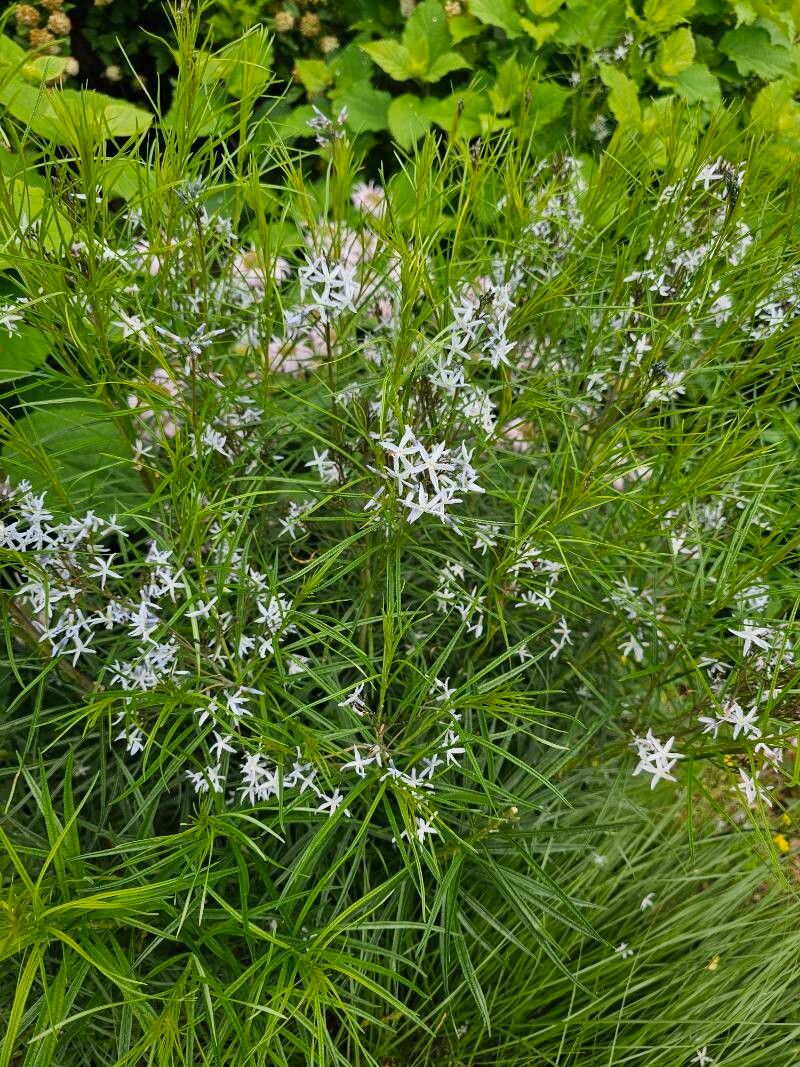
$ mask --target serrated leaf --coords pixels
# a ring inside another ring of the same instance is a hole
[[[388,107],[387,114],[387,121],[390,132],[395,140],[402,148],[409,149],[430,129],[431,121],[426,112],[424,102],[418,97],[411,94],[402,94],[392,100]]]
[[[2,452],[3,467],[13,480],[28,479],[36,492],[47,491],[52,506],[74,513],[90,508],[106,513],[134,506],[147,498],[143,484],[133,468],[129,445],[108,412],[98,402],[82,399],[72,402],[52,403],[25,416],[15,423],[10,437]]]
[[[695,55],[695,43],[691,30],[685,26],[676,30],[668,36],[660,41],[658,46],[655,66],[661,76],[667,78],[673,78],[692,65]]]
[[[345,107],[347,112],[346,124],[355,132],[377,132],[387,128],[387,111],[392,98],[390,93],[375,89],[369,81],[349,85],[346,90],[334,92],[332,96],[337,108]]]
[[[729,0],[736,14],[737,26],[755,24],[758,20],[767,29],[774,43],[792,46],[796,31],[795,21],[799,13],[796,3],[780,0],[776,3],[769,0]]]
[[[624,127],[637,127],[641,126],[642,117],[636,84],[619,69],[608,65],[601,65],[599,70],[602,81],[609,88],[608,103],[610,109],[620,125]]]
[[[528,114],[538,128],[556,120],[563,112],[567,102],[573,94],[570,90],[553,82],[535,82],[530,87],[530,102],[528,108]]]
[[[18,323],[15,333],[10,336],[0,326],[0,382],[5,382],[28,374],[44,362],[52,349],[52,345],[48,336],[27,323]]]
[[[522,69],[514,57],[510,57],[500,68],[495,86],[489,90],[489,96],[495,111],[499,114],[505,114],[521,98],[523,85]]]
[[[362,45],[362,50],[386,73],[396,81],[406,81],[416,76],[412,69],[411,57],[407,48],[398,41],[387,39],[383,39]]]
[[[530,20],[524,17],[520,19],[520,27],[534,40],[539,48],[560,29],[560,23],[553,21],[548,21],[540,23],[534,23]]]
[[[482,23],[502,29],[509,38],[519,37],[522,32],[519,19],[512,0],[468,0],[468,6],[470,13]]]
[[[453,43],[457,44],[464,40],[477,35],[481,32],[481,25],[474,17],[467,15],[459,15],[450,19],[448,24]]]
[[[675,92],[689,104],[701,103],[707,103],[713,106],[719,103],[721,99],[721,93],[718,79],[714,76],[706,64],[702,63],[695,63],[684,70],[674,79],[672,86]]]
[[[311,96],[322,92],[333,83],[333,72],[323,60],[315,59],[298,59],[295,63],[294,72],[296,77]]]
[[[329,65],[336,81],[337,88],[343,90],[356,83],[363,83],[369,79],[372,69],[369,58],[365,55],[358,42],[354,41],[347,46],[336,51],[329,60]]]
[[[468,69],[471,65],[464,57],[457,53],[453,52],[448,52],[437,57],[431,64],[423,78],[424,82],[433,83],[439,81],[440,79],[453,71],[461,69]]]
[[[695,6],[695,0],[645,0],[643,8],[643,19],[648,31],[654,33],[659,33],[671,29],[686,19]]]
[[[724,33],[719,43],[719,49],[735,63],[738,71],[745,77],[754,74],[769,81],[788,76],[797,76],[798,66],[794,53],[786,48],[773,44],[768,31],[760,26],[742,26]]]
[[[554,35],[556,40],[568,46],[579,45],[594,50],[613,45],[627,24],[626,0],[604,0],[603,4],[594,0],[568,0],[567,7],[560,14],[558,32]]]
[[[408,50],[413,60],[417,60],[424,65],[423,69],[427,70],[437,58],[448,52],[451,47],[451,36],[446,15],[439,0],[425,0],[419,3],[406,21],[402,36],[402,43]]]
[[[444,99],[428,101],[426,110],[432,121],[446,131],[461,137],[469,138],[481,135],[484,125],[482,117],[490,113],[491,106],[487,95],[468,90],[460,93],[454,93]]]
[[[796,148],[800,148],[800,104],[794,99],[795,89],[793,81],[781,79],[766,86],[756,96],[751,111],[751,121],[756,130],[776,137],[782,142]]]
[[[540,18],[547,18],[556,13],[562,6],[565,0],[526,0],[528,7],[533,14]]]

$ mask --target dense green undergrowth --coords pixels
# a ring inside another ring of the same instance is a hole
[[[196,18],[177,18],[178,79],[168,115],[112,132],[107,105],[52,95],[59,145],[10,113],[0,200],[0,324],[3,644],[0,736],[0,1064],[337,1064],[762,1065],[800,1060],[800,1021],[793,992],[800,844],[795,835],[797,528],[797,174],[724,111],[687,141],[687,112],[668,108],[650,138],[621,127],[599,159],[497,130],[491,137],[425,136],[383,183],[367,182],[345,122],[315,113],[313,153],[291,148],[263,100],[262,66],[244,61],[259,34],[214,57],[196,47]]]
[[[507,130],[544,155],[567,138],[582,151],[598,153],[618,125],[646,140],[661,129],[671,106],[683,104],[685,142],[694,142],[724,100],[741,124],[770,135],[783,156],[794,159],[800,147],[798,4],[792,0],[599,0],[357,0],[349,4],[301,0],[236,0],[201,5],[202,31],[210,36],[205,49],[224,46],[270,75],[273,100],[260,102],[281,125],[281,138],[308,146],[308,121],[318,107],[331,117],[343,112],[348,133],[373,169],[393,167],[395,143],[408,150],[431,130],[477,137]],[[0,74],[17,72],[8,90],[0,84],[0,99],[24,122],[35,101],[36,66],[46,65],[47,84],[65,83],[144,102],[147,92],[165,107],[173,88],[177,62],[170,9],[150,0],[144,4],[121,0],[65,5],[62,0],[38,0],[10,5],[0,49]],[[245,30],[256,30],[258,43],[243,57],[236,42]],[[219,84],[199,87],[216,111],[225,95]],[[26,93],[15,83],[28,81]],[[26,61],[17,67],[19,51]]]

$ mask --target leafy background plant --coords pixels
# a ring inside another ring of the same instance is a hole
[[[508,0],[428,0],[404,5],[378,0],[359,0],[353,5],[238,4],[207,7],[204,22],[219,44],[261,23],[274,32],[272,62],[275,84],[286,88],[287,135],[303,136],[311,104],[348,111],[348,128],[383,161],[391,160],[387,137],[407,149],[431,128],[449,130],[456,118],[467,136],[480,136],[501,128],[535,130],[544,149],[566,136],[586,148],[606,140],[615,123],[637,132],[657,129],[671,100],[685,102],[689,123],[701,130],[722,100],[735,104],[744,123],[751,119],[766,132],[778,134],[789,151],[797,150],[797,111],[793,97],[800,75],[796,42],[799,16],[796,4],[765,0],[680,0],[674,3],[651,0],[635,6],[622,0],[529,0],[524,4]],[[106,91],[113,80],[130,95],[141,90],[128,65],[153,86],[158,75],[168,80],[175,67],[166,41],[171,30],[158,5],[132,8],[122,0],[107,5],[58,7],[54,15],[70,22],[83,77]],[[19,4],[8,11],[15,16],[18,42],[64,53],[57,40],[43,46],[41,36],[51,9]]]

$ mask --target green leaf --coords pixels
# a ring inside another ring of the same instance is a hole
[[[599,69],[602,81],[609,88],[608,101],[609,108],[621,127],[641,127],[642,116],[636,84],[619,69],[609,65],[601,65]]]
[[[556,13],[563,4],[565,0],[526,0],[528,7],[533,14],[540,18],[547,18]]]
[[[14,481],[28,479],[36,492],[47,491],[53,506],[74,513],[82,509],[93,508],[104,513],[132,507],[147,498],[143,485],[133,468],[129,445],[107,410],[97,401],[79,399],[48,404],[16,421],[2,452],[2,466]]]
[[[100,127],[103,131],[104,137],[128,137],[137,135],[145,130],[151,125],[152,115],[142,109],[122,101],[118,101],[108,97],[102,97],[102,106]]]
[[[751,121],[756,131],[775,137],[779,142],[795,149],[800,148],[800,104],[794,99],[795,86],[792,80],[778,80],[764,87],[756,97],[751,110]]]
[[[554,38],[567,46],[579,45],[594,50],[613,45],[627,24],[627,17],[625,0],[605,0],[601,4],[595,0],[568,0],[567,7],[560,15],[560,27]]]
[[[333,92],[331,96],[336,103],[337,108],[345,107],[347,111],[346,123],[355,133],[381,131],[387,128],[387,111],[392,98],[390,93],[375,89],[369,81],[349,85],[346,90]]]
[[[462,56],[454,52],[448,52],[437,57],[431,64],[423,78],[424,82],[433,83],[438,81],[447,74],[453,71],[470,67],[470,63]]]
[[[659,33],[672,28],[686,19],[695,6],[695,0],[645,0],[643,11],[643,17],[646,29],[652,33]]]
[[[262,92],[272,79],[272,52],[270,40],[264,29],[259,28],[230,43],[208,59],[202,78],[203,82],[213,79],[222,81],[229,94],[238,98],[244,98]]]
[[[46,360],[52,348],[48,336],[27,323],[18,323],[16,332],[9,337],[0,326],[0,381],[5,382],[26,375]]]
[[[522,95],[523,83],[522,70],[515,58],[511,56],[500,69],[494,88],[489,90],[489,96],[495,111],[499,114],[503,114],[509,111],[514,104],[518,102]]]
[[[29,53],[5,34],[0,34],[0,68],[4,67],[19,68],[29,60]]]
[[[4,105],[10,114],[22,124],[40,136],[61,144],[69,143],[69,139],[64,138],[64,131],[61,127],[58,116],[51,102],[51,96],[41,87],[36,87],[15,76],[0,88],[0,104]]]
[[[294,71],[295,75],[310,95],[320,94],[333,82],[333,72],[323,60],[317,59],[298,59],[295,63]]]
[[[419,3],[406,21],[402,36],[402,43],[408,50],[412,60],[424,65],[425,71],[439,57],[448,52],[451,47],[451,37],[447,18],[439,0],[425,0]]]
[[[127,102],[89,90],[63,90],[52,93],[50,98],[57,120],[60,143],[73,144],[80,138],[82,130],[88,129],[99,140],[118,137],[131,137],[143,132],[151,125],[152,114]]]
[[[548,21],[537,24],[526,18],[520,18],[520,27],[532,38],[536,41],[537,46],[540,47],[560,29],[561,24],[554,21]]]
[[[468,90],[463,92],[456,92],[443,99],[428,102],[427,110],[432,121],[446,131],[467,138],[478,136],[484,131],[482,117],[491,112],[491,106],[487,95]]]
[[[36,83],[51,81],[60,77],[65,71],[67,64],[67,58],[59,56],[41,56],[26,62],[21,71],[22,75],[29,80]]]
[[[372,67],[369,59],[364,53],[357,41],[353,41],[345,47],[337,51],[329,60],[329,65],[336,81],[337,89],[345,89],[356,83],[363,83],[368,80],[372,72]]]
[[[276,115],[273,121],[278,134],[284,138],[291,139],[312,137],[312,132],[308,124],[315,116],[314,108],[309,104],[304,104],[296,107],[284,114]]]
[[[512,0],[468,0],[469,13],[483,23],[502,29],[509,38],[520,37],[521,29],[519,18],[515,10]]]
[[[388,127],[393,137],[401,147],[408,149],[430,129],[431,121],[426,112],[424,102],[418,97],[411,94],[402,94],[392,100],[388,107],[387,116]]]
[[[683,71],[674,79],[672,86],[677,94],[690,104],[701,103],[707,103],[714,106],[721,101],[721,94],[719,82],[705,63],[695,63]]]
[[[72,240],[73,228],[67,216],[54,208],[52,199],[38,182],[31,182],[27,174],[23,171],[17,179],[9,182],[7,186],[13,211],[0,220],[0,234],[7,237],[9,229],[22,229],[35,224],[47,250],[59,254],[63,253],[64,249]]]
[[[656,58],[655,66],[661,77],[668,78],[673,78],[692,65],[695,55],[695,43],[691,30],[683,26],[659,42]]]
[[[388,39],[384,39],[365,44],[361,46],[364,52],[386,73],[395,80],[406,81],[417,76],[412,67],[412,61],[408,49],[399,42]]]
[[[740,74],[747,76],[753,74],[770,81],[787,76],[796,76],[798,72],[798,64],[794,53],[786,48],[773,44],[768,31],[760,26],[742,26],[724,33],[719,43],[719,49],[735,63]]]
[[[528,114],[536,128],[540,128],[552,122],[562,114],[569,98],[573,95],[571,90],[565,88],[553,82],[535,82],[530,87],[530,104],[528,108]]]
[[[780,0],[777,4],[767,0],[729,0],[736,14],[737,26],[754,24],[758,19],[770,33],[773,43],[782,44],[788,47],[792,45],[796,33],[795,24],[798,13],[797,5]]]
[[[477,35],[481,32],[481,24],[474,18],[468,15],[458,15],[449,20],[449,29],[453,42],[457,44],[464,40]]]

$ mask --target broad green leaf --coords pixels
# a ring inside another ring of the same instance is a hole
[[[507,113],[522,96],[523,82],[522,69],[514,57],[510,57],[500,69],[494,88],[489,90],[489,96],[495,111],[499,114]]]
[[[793,80],[781,79],[764,87],[756,97],[751,110],[751,121],[756,131],[775,137],[779,143],[789,146],[795,150],[800,149],[800,104],[795,99],[795,86]]]
[[[46,187],[36,182],[30,182],[23,171],[17,179],[9,182],[7,187],[13,212],[11,217],[0,219],[0,235],[7,236],[6,227],[10,227],[17,231],[35,225],[46,249],[59,255],[72,240],[73,228],[68,218],[54,208],[52,200],[46,191]]]
[[[599,69],[602,81],[609,88],[608,103],[610,109],[620,125],[624,127],[641,127],[642,114],[636,84],[619,69],[608,65],[601,65]]]
[[[605,0],[601,4],[594,0],[568,0],[566,8],[560,13],[558,32],[553,36],[561,43],[568,46],[578,45],[594,50],[609,46],[615,43],[627,24],[626,0]]]
[[[713,107],[721,101],[721,94],[719,82],[705,63],[695,63],[684,70],[673,80],[672,85],[675,92],[690,104],[701,103],[708,103]]]
[[[641,150],[652,165],[663,169],[668,164],[680,169],[687,167],[696,150],[696,129],[690,121],[682,121],[676,131],[675,116],[675,96],[656,97],[648,106],[643,109],[642,126],[639,144]]]
[[[468,15],[458,15],[449,20],[449,29],[453,42],[457,44],[466,39],[476,36],[481,33],[481,25],[478,20]]]
[[[311,104],[304,104],[291,109],[285,114],[276,115],[273,120],[276,130],[280,136],[288,139],[309,137],[313,136],[309,123],[314,118],[316,114]]]
[[[36,87],[26,82],[20,77],[14,77],[0,87],[0,102],[16,120],[36,134],[58,143],[69,143],[69,139],[65,139],[59,118],[52,104],[50,92],[42,87]]]
[[[109,199],[118,197],[128,201],[137,197],[143,198],[152,194],[155,188],[155,175],[142,161],[119,153],[110,159],[105,165],[100,177],[103,192]]]
[[[390,93],[375,89],[369,81],[349,85],[345,90],[332,93],[331,97],[335,102],[337,108],[345,107],[347,112],[346,124],[355,132],[376,132],[387,128],[387,111],[392,98]]]
[[[28,374],[45,361],[52,348],[48,336],[27,323],[19,323],[15,332],[10,336],[0,325],[0,382],[8,381]]]
[[[108,97],[103,97],[104,103],[102,110],[101,126],[105,137],[129,137],[137,135],[145,130],[151,125],[152,115],[142,109],[122,101],[113,100]]]
[[[446,15],[439,0],[425,0],[419,3],[406,21],[402,36],[402,43],[408,50],[413,60],[423,65],[426,70],[436,59],[449,51],[451,47],[451,36]]]
[[[67,57],[55,56],[40,56],[26,62],[21,71],[22,75],[29,80],[35,83],[50,81],[58,78],[63,74],[67,64]]]
[[[29,61],[29,53],[14,41],[6,34],[0,34],[0,68],[4,67],[19,68],[25,63]]]
[[[295,62],[294,73],[309,94],[313,95],[323,92],[333,81],[333,72],[323,60],[317,59],[299,59]]]
[[[363,83],[369,79],[372,72],[372,66],[369,59],[364,53],[357,41],[353,41],[348,45],[334,53],[328,62],[336,81],[337,89],[343,90],[356,83]]]
[[[796,1],[793,3],[783,0],[729,0],[736,14],[737,26],[750,25],[758,21],[770,32],[773,43],[782,44],[788,47],[793,44],[796,33],[796,23],[800,14]]]
[[[770,81],[787,76],[797,76],[799,67],[794,52],[784,47],[773,44],[766,29],[759,26],[742,26],[724,33],[719,43],[719,49],[735,63],[739,73],[746,77],[753,74]]]
[[[661,77],[673,78],[692,65],[695,55],[695,43],[691,30],[686,27],[681,27],[659,42],[655,63],[655,67]]]
[[[132,465],[130,448],[117,424],[99,402],[81,399],[75,401],[48,404],[17,421],[2,452],[2,466],[14,481],[28,479],[36,492],[47,491],[50,503],[56,508],[74,513],[89,507],[105,513],[134,506],[147,498],[144,486]]]
[[[438,56],[433,61],[423,77],[424,82],[433,83],[439,80],[446,75],[456,70],[469,68],[470,64],[464,57],[457,53],[453,52],[449,52]]]
[[[565,0],[526,0],[528,7],[533,14],[540,18],[547,18],[556,13],[563,4]]]
[[[58,138],[60,143],[71,144],[81,138],[81,131],[88,131],[98,140],[118,137],[127,138],[145,131],[152,123],[152,114],[127,102],[89,90],[60,90],[51,94],[52,111],[57,115]]]
[[[411,57],[406,47],[397,41],[384,39],[365,44],[361,46],[364,52],[386,73],[395,80],[404,81],[416,77],[419,71],[415,73],[412,69]]]
[[[565,88],[553,82],[535,82],[530,85],[530,103],[526,112],[536,128],[540,128],[552,122],[562,114],[569,98],[573,95],[571,90]]]
[[[402,94],[393,99],[388,107],[387,114],[388,127],[393,137],[401,147],[408,149],[427,132],[431,124],[431,120],[426,112],[424,102],[418,97],[411,94]]]
[[[469,12],[482,23],[500,28],[511,38],[520,36],[521,30],[519,19],[514,6],[513,0],[468,0]]]
[[[487,95],[468,90],[460,93],[454,93],[444,99],[428,102],[427,110],[432,121],[449,133],[453,132],[457,136],[469,138],[481,135],[484,125],[482,117],[491,113],[491,106]]]
[[[534,23],[530,20],[526,18],[520,18],[520,27],[532,38],[536,41],[537,46],[541,47],[549,38],[553,37],[560,28],[560,23],[553,21],[547,21],[539,23]]]
[[[204,80],[209,76],[218,79],[223,82],[229,94],[238,98],[243,98],[262,92],[272,79],[272,53],[270,41],[265,30],[259,28],[228,44],[208,60]]]
[[[695,6],[695,0],[645,0],[643,8],[643,19],[647,30],[652,33],[659,33],[672,28],[686,19]]]

